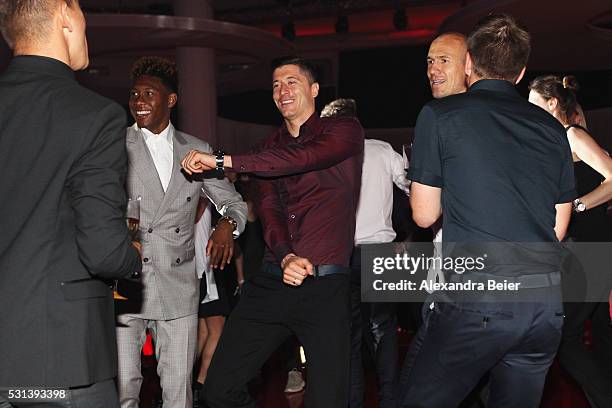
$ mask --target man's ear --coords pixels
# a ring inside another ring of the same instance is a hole
[[[314,99],[315,98],[318,96],[319,90],[319,83],[317,82],[313,82],[315,83],[311,84],[311,95]]]
[[[61,24],[63,29],[66,29],[70,32],[74,31],[73,30],[73,25],[70,7],[68,5],[65,1],[59,2],[60,4],[60,14],[59,16]]]
[[[473,67],[473,64],[471,56],[469,52],[466,53],[465,70],[464,68],[466,76],[468,77],[471,75]]]
[[[556,109],[558,105],[558,99],[554,97],[551,97],[547,102],[548,109],[552,112],[554,112]]]
[[[523,77],[526,71],[526,66],[524,66],[521,71],[519,75],[515,81],[515,85],[519,83]]]
[[[172,109],[176,104],[178,99],[178,94],[173,92],[169,94],[168,99],[168,108]]]

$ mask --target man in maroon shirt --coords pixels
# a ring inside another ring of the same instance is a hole
[[[206,400],[211,407],[255,407],[246,385],[273,351],[293,332],[304,347],[308,360],[308,388],[305,400],[307,407],[346,407],[348,402],[349,354],[350,349],[349,260],[353,245],[356,209],[359,197],[363,151],[363,129],[355,118],[320,118],[314,109],[319,88],[312,65],[300,58],[290,57],[275,61],[273,65],[273,99],[284,120],[284,125],[265,142],[261,150],[253,154],[228,156],[219,151],[214,155],[196,151],[189,152],[181,164],[188,173],[227,168],[258,175],[256,205],[262,221],[267,249],[261,273],[251,278],[244,287],[241,301],[231,315],[212,361],[205,387]]]

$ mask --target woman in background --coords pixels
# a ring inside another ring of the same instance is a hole
[[[574,202],[574,211],[568,230],[568,237],[577,242],[611,242],[610,222],[607,216],[607,203],[612,197],[612,160],[587,131],[585,118],[577,102],[575,92],[578,86],[574,77],[569,76],[562,78],[551,75],[537,77],[530,84],[529,101],[539,106],[554,116],[565,128],[572,153],[578,198]],[[579,382],[593,407],[612,407],[612,329],[610,322],[608,303],[564,302],[565,320],[559,354],[560,360],[565,369]],[[587,320],[591,320],[593,344],[592,351],[587,351],[583,341],[584,325]]]

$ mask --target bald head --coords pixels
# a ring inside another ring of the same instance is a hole
[[[437,37],[431,44],[428,52],[427,61],[427,74],[432,92],[433,98],[441,98],[450,95],[465,92],[467,88],[466,83],[465,64],[466,60],[467,48],[466,38],[463,34],[457,33],[446,33]]]

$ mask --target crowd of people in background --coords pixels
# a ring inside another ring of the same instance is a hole
[[[160,57],[142,57],[132,66],[128,105],[134,125],[127,127],[121,107],[77,84],[73,72],[88,67],[85,20],[77,0],[19,1],[0,1],[1,31],[16,56],[0,78],[0,205],[4,232],[0,242],[0,356],[0,408],[19,407],[27,398],[4,393],[4,389],[31,387],[64,390],[52,404],[65,407],[139,407],[142,382],[141,351],[148,334],[153,339],[163,407],[255,407],[248,387],[271,355],[280,348],[287,371],[286,393],[305,390],[305,407],[361,408],[364,400],[363,350],[368,350],[378,378],[379,407],[458,407],[461,403],[497,407],[539,407],[546,375],[556,355],[569,374],[577,380],[593,407],[612,407],[612,329],[607,302],[562,302],[572,280],[562,283],[561,264],[533,264],[510,258],[513,267],[468,275],[472,280],[512,280],[537,302],[465,298],[456,293],[435,292],[420,306],[411,346],[403,362],[398,358],[398,310],[391,302],[361,302],[364,246],[414,238],[413,230],[398,234],[392,219],[412,217],[419,230],[429,230],[436,243],[509,243],[610,242],[611,230],[605,206],[612,197],[612,159],[591,135],[576,96],[577,82],[573,76],[542,75],[530,82],[528,101],[514,90],[525,73],[531,49],[529,31],[509,15],[491,15],[478,22],[470,34],[444,33],[432,40],[425,64],[433,98],[418,116],[409,156],[404,158],[387,142],[365,138],[354,99],[338,99],[326,105],[320,115],[315,108],[319,90],[316,66],[296,56],[279,58],[272,63],[272,98],[284,122],[257,150],[231,155],[205,143],[206,135],[188,135],[173,126],[171,112],[180,101],[177,65]],[[126,205],[138,200],[138,226],[130,236],[125,220]],[[585,321],[591,321],[594,348],[586,350],[583,338]],[[410,210],[393,214],[396,202],[410,202]]]

